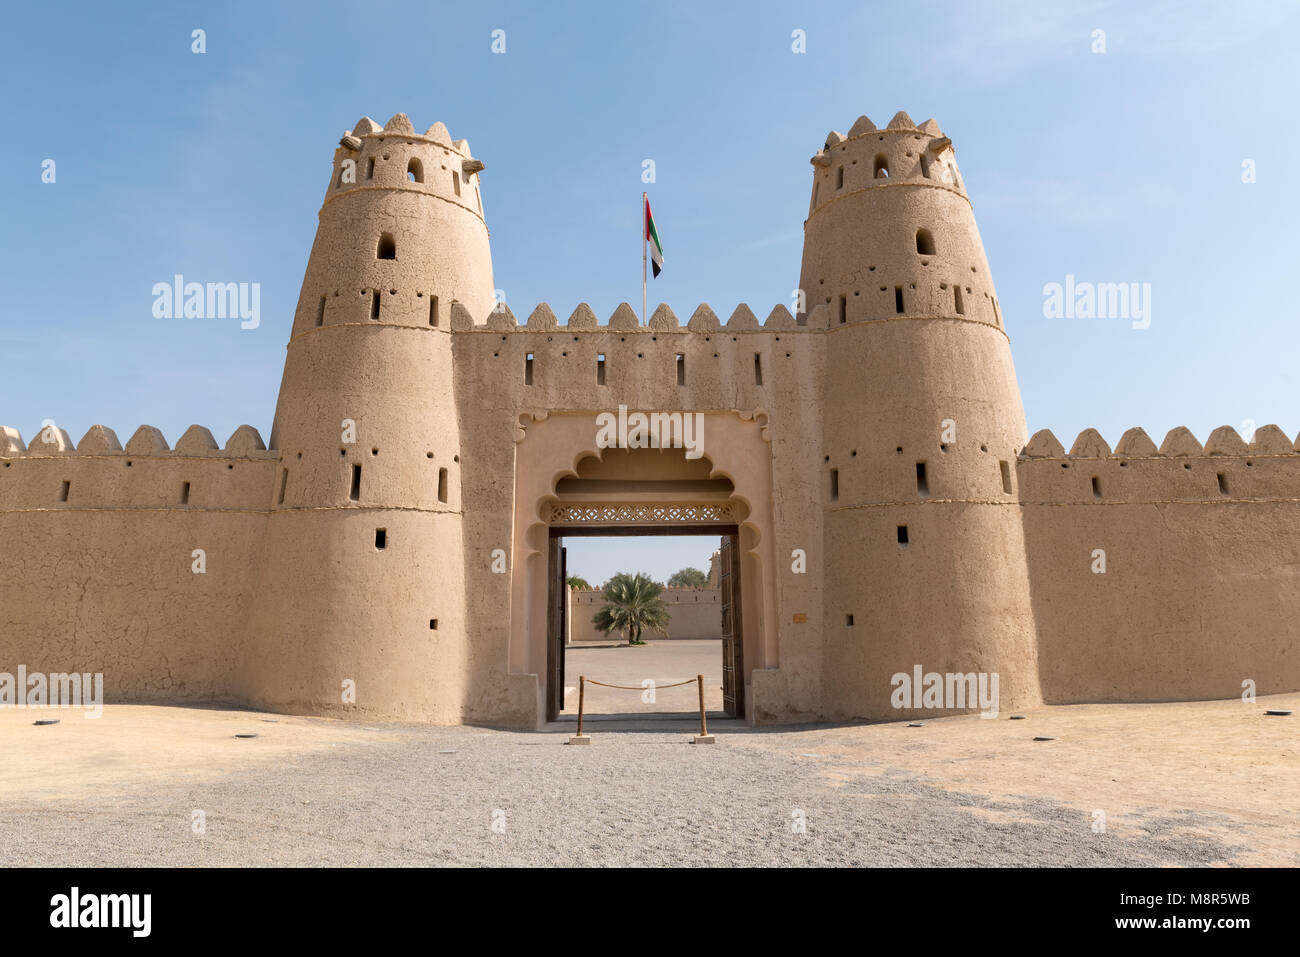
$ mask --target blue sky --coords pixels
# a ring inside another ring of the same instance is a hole
[[[663,584],[675,572],[685,567],[693,567],[707,574],[710,569],[710,557],[720,546],[719,535],[708,536],[634,537],[565,537],[567,575],[581,577],[597,588],[618,572],[644,572]]]
[[[1216,425],[1277,422],[1293,438],[1300,429],[1296,211],[1300,210],[1296,116],[1300,12],[1295,3],[676,3],[70,4],[51,2],[7,9],[0,58],[11,132],[0,160],[0,198],[7,228],[0,232],[0,421],[30,437],[48,417],[79,438],[96,421],[113,427],[123,441],[145,421],[174,441],[194,421],[209,426],[221,442],[244,421],[269,434],[287,334],[338,136],[366,114],[381,122],[403,110],[420,131],[440,119],[488,165],[482,179],[497,282],[518,317],[547,300],[562,318],[584,299],[603,317],[639,295],[638,207],[642,159],[655,159],[658,181],[649,187],[669,266],[650,292],[685,318],[703,301],[724,317],[742,300],[762,317],[797,285],[813,155],[831,128],[845,132],[862,112],[882,126],[900,108],[919,122],[933,115],[954,143],[997,284],[1031,431],[1050,426],[1067,446],[1080,429],[1096,426],[1113,445],[1128,426],[1143,425],[1158,443],[1169,428],[1186,424],[1203,440]],[[155,320],[151,287],[178,272],[194,280],[260,282],[262,325],[245,331],[236,320]],[[1043,284],[1078,280],[1151,283],[1152,326],[1136,331],[1128,321],[1044,319]],[[191,53],[191,30],[206,30],[207,53]],[[56,160],[57,182],[41,183],[43,160]],[[491,53],[492,30],[505,30],[506,53]],[[807,53],[791,52],[793,30],[806,32]],[[1258,181],[1242,183],[1242,161],[1253,160]],[[1096,29],[1105,30],[1106,53],[1091,53]]]

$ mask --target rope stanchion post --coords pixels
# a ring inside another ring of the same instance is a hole
[[[692,744],[711,744],[715,742],[715,737],[707,732],[706,715],[704,700],[704,680],[702,675],[697,675],[697,682],[699,698],[700,733],[692,739]]]
[[[711,744],[715,742],[714,736],[708,733],[704,700],[704,677],[698,674],[694,680],[689,679],[669,685],[659,685],[658,690],[683,686],[693,683],[697,685],[699,703],[700,733],[692,738],[692,743]],[[569,738],[567,744],[590,745],[591,737],[583,732],[583,723],[585,711],[585,686],[587,682],[585,675],[579,675],[579,704],[577,733]],[[617,690],[642,691],[644,687],[615,684],[593,680],[591,684]]]
[[[590,736],[583,733],[583,721],[585,702],[585,676],[579,675],[579,706],[577,734],[570,737],[567,744],[574,745],[589,745],[591,740]]]

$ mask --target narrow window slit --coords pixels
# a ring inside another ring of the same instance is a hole
[[[380,318],[381,304],[381,294],[379,290],[372,290],[370,317],[373,320],[377,320]]]
[[[895,286],[894,289],[896,314],[902,314],[904,311],[904,307],[903,290],[902,286]]]
[[[681,386],[686,384],[685,361],[685,355],[682,353],[676,353],[676,377],[677,385]]]
[[[430,327],[438,327],[439,323],[439,298],[431,295],[429,305],[429,315],[428,319]]]
[[[316,319],[316,326],[322,326],[327,302],[327,297],[322,295]]]
[[[1012,494],[1012,489],[1010,467],[1008,461],[1000,461],[999,465],[1003,490],[1004,494]]]
[[[447,494],[448,471],[445,467],[439,469],[438,484],[438,501],[441,503],[446,503],[448,499]]]
[[[763,385],[763,380],[761,354],[755,352],[754,359],[755,384],[759,386]]]
[[[386,532],[386,528],[377,528],[375,532],[375,549],[380,550],[385,549],[387,541]]]
[[[525,385],[533,385],[533,370],[534,354],[529,352],[526,356],[525,371]]]
[[[277,504],[282,504],[284,503],[287,486],[288,473],[288,469],[286,468],[281,471],[281,479],[277,497]]]
[[[918,494],[923,497],[928,496],[929,492],[926,464],[923,460],[922,462],[916,462],[916,481]]]
[[[61,485],[59,500],[61,502],[67,502],[68,500],[70,489],[70,480],[64,480]]]
[[[599,385],[606,385],[606,361],[605,354],[597,354],[596,383]]]
[[[839,495],[839,482],[838,469],[830,469],[830,497],[832,501],[837,500]]]
[[[1225,495],[1229,495],[1229,489],[1226,473],[1217,473],[1218,486],[1220,494]]]
[[[909,542],[908,525],[899,525],[897,528],[897,542],[901,545],[907,545]]]
[[[191,483],[187,481],[182,483],[180,498],[180,504],[185,505],[189,504],[189,499]]]
[[[351,475],[350,500],[359,502],[361,485],[361,466],[358,464],[353,464],[351,471]]]

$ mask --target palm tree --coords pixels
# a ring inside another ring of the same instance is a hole
[[[603,635],[616,630],[628,636],[630,644],[644,644],[640,635],[648,628],[667,637],[666,625],[671,618],[660,596],[662,586],[644,574],[617,573],[605,585],[603,591],[606,602],[593,618],[593,624]]]

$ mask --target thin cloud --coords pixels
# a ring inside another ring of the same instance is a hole
[[[753,249],[764,248],[792,242],[801,238],[801,234],[797,232],[786,233],[756,240],[742,244],[740,248],[745,249]]]

